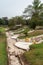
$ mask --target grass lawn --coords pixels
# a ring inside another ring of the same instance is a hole
[[[35,44],[30,46],[31,50],[27,52],[26,51],[23,55],[24,60],[25,58],[25,62],[29,63],[26,65],[43,65],[43,43],[40,44]]]
[[[43,30],[35,30],[35,31],[28,34],[28,37],[31,37],[43,34]]]
[[[29,32],[27,37],[31,37],[41,35],[43,34],[43,30],[36,30],[30,33]],[[21,36],[18,38],[22,39],[26,37],[27,36]]]
[[[0,30],[2,34],[0,34],[0,65],[7,65],[7,56],[6,45],[6,37],[4,33],[3,32],[5,31],[4,28],[0,28]]]
[[[2,27],[0,27],[0,32],[4,32],[6,30]]]

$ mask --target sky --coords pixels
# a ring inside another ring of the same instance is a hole
[[[25,8],[26,8],[30,3],[31,5],[33,0],[0,0],[0,17],[10,17],[8,18],[16,16],[21,16],[22,15]],[[43,2],[43,0],[40,1]]]

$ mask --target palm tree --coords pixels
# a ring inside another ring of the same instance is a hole
[[[34,18],[35,16],[35,18],[40,17],[38,16],[42,13],[40,12],[43,12],[43,2],[42,4],[40,0],[34,0],[31,6],[30,4],[26,9],[25,7],[24,16],[26,17],[30,17]],[[25,14],[26,12],[26,16]]]
[[[40,0],[35,0],[33,2],[32,5],[29,5],[27,8],[26,7],[24,13],[26,13],[26,15],[24,14],[24,16],[27,18],[28,17],[32,18],[30,20],[32,22],[30,23],[30,27],[31,27],[35,29],[36,26],[38,21],[39,22],[41,13],[43,12],[43,3],[42,4]],[[35,25],[34,24],[35,24]],[[34,25],[34,26],[33,25]]]

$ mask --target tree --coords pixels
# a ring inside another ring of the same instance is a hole
[[[25,24],[25,20],[22,18],[24,17],[18,16],[17,20],[17,24],[21,24],[24,25]]]
[[[42,4],[40,0],[34,0],[32,4],[34,5],[30,5],[26,8],[25,9],[24,13],[26,13],[26,15],[24,14],[25,17],[30,17],[31,19],[31,21],[35,21],[37,23],[39,20],[41,12],[42,14],[43,8],[43,2]]]
[[[12,17],[9,21],[9,25],[12,26],[22,24],[20,25],[25,25],[26,22],[25,21],[23,18],[24,17],[18,16],[14,17]]]
[[[3,25],[8,25],[8,17],[2,17]]]
[[[9,21],[8,26],[11,28],[9,29],[13,29],[15,25],[15,20],[13,16],[10,20],[9,18]]]
[[[43,10],[43,2],[42,4],[40,0],[34,0],[32,4],[34,5],[28,5],[27,9],[26,7],[24,13],[25,13],[27,14],[23,16],[30,17],[35,16],[39,16]]]
[[[2,25],[2,19],[0,17],[0,25]]]

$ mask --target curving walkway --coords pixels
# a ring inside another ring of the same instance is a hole
[[[19,56],[25,52],[24,50],[18,48],[20,45],[18,47],[14,46],[17,44],[14,43],[18,43],[13,39],[15,38],[12,38],[13,32],[9,31],[11,32],[6,32],[7,42],[7,49],[8,53],[9,65],[24,65],[23,60],[21,64],[21,62]],[[43,35],[39,35],[41,36],[36,36],[34,38],[36,39],[38,37],[38,41],[40,37],[42,37],[43,39]],[[33,38],[33,40],[34,40],[34,39]],[[40,41],[39,40],[39,42],[40,42]]]
[[[7,49],[8,53],[9,65],[21,65],[20,61],[18,57],[18,55],[19,55],[25,52],[25,51],[14,46],[14,45],[16,41],[15,40],[11,38],[11,36],[9,32],[6,32],[7,40]]]

